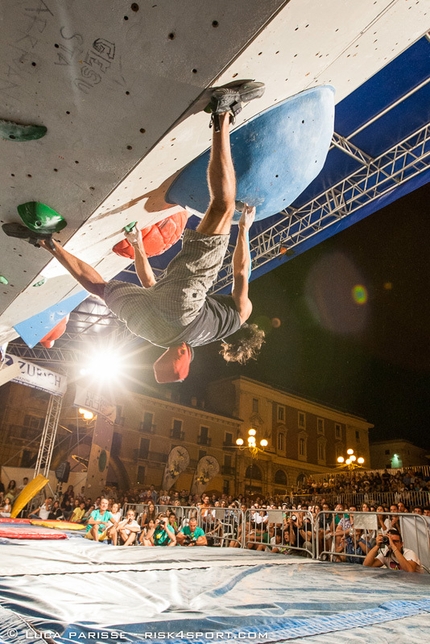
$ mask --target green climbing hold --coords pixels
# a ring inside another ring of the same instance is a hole
[[[10,140],[19,142],[39,139],[46,135],[47,129],[45,126],[31,125],[24,125],[13,122],[0,119],[0,137],[6,140]]]
[[[6,277],[5,277],[1,275],[0,276],[0,283],[4,285],[8,285],[9,283],[9,282]]]
[[[131,232],[136,225],[137,223],[137,221],[134,221],[124,226],[124,231],[128,233]]]
[[[39,287],[45,284],[46,282],[46,278],[44,277],[42,277],[42,279],[33,284],[33,287]]]
[[[31,230],[36,232],[48,234],[60,231],[67,226],[66,220],[56,211],[45,204],[38,202],[28,202],[18,206],[17,209],[20,216],[25,225]]]

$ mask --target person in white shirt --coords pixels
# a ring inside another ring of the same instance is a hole
[[[121,520],[122,513],[120,509],[120,505],[117,503],[113,503],[111,509],[112,519],[114,519],[114,523],[110,520],[107,525],[107,538],[111,540],[113,545],[117,545],[117,539],[118,535],[117,526],[113,523],[119,524]]]
[[[137,522],[134,510],[127,510],[126,518],[119,522],[118,527],[118,533],[125,546],[129,546],[133,544],[136,540],[137,536],[141,529],[138,522]]]
[[[47,497],[44,503],[39,507],[38,511],[35,512],[29,515],[29,518],[39,519],[43,520],[47,520],[51,511],[51,506],[53,501],[52,497]]]
[[[403,548],[403,544],[401,536],[398,530],[394,529],[389,529],[385,535],[379,534],[376,539],[376,545],[369,551],[364,560],[363,565],[369,567],[380,567],[384,566],[390,569],[401,570],[408,572],[417,572],[422,573],[423,571],[421,564],[415,552],[407,548]],[[388,539],[388,543],[385,543],[385,539]]]

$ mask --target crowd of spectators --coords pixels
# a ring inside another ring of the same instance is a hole
[[[430,475],[424,471],[413,470],[397,471],[393,473],[386,469],[382,471],[359,471],[336,473],[319,479],[310,477],[295,491],[297,495],[331,495],[354,494],[369,494],[377,497],[383,494],[395,494],[402,495],[407,501],[408,495],[419,492],[430,493]]]
[[[359,505],[332,503],[328,500],[334,491],[366,491],[376,495],[395,489],[405,494],[413,485],[414,491],[428,489],[429,482],[423,474],[397,472],[394,476],[386,471],[382,473],[359,473],[352,476],[338,475],[318,482],[310,480],[298,492],[304,497],[310,494],[313,500],[308,504],[302,498],[295,502],[290,496],[275,496],[268,498],[255,496],[216,494],[191,495],[185,490],[157,491],[153,485],[145,488],[133,488],[122,494],[115,488],[106,489],[96,500],[85,495],[85,487],[77,494],[71,484],[58,499],[48,496],[37,506],[22,515],[42,519],[58,519],[84,524],[87,539],[128,546],[176,546],[222,545],[232,548],[244,546],[249,549],[268,550],[277,553],[311,555],[315,550],[315,542],[322,559],[338,562],[359,563],[376,567],[388,564],[410,571],[420,568],[419,560],[413,551],[404,548],[401,538],[399,516],[406,513],[418,514],[430,517],[430,506],[408,505],[403,501],[391,504],[364,502]],[[11,503],[26,483],[25,478],[20,488],[12,480],[3,494],[0,516],[10,516]],[[377,530],[367,530],[354,524],[354,517],[367,512],[375,512],[377,517]],[[277,515],[270,515],[270,511],[278,511]],[[385,540],[382,549],[382,536]]]

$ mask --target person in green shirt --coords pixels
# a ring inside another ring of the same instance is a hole
[[[103,541],[107,536],[107,525],[109,521],[117,528],[118,524],[112,514],[108,509],[109,502],[107,498],[102,498],[98,509],[93,510],[88,521],[86,531],[86,538],[95,541]]]
[[[203,529],[197,526],[197,520],[194,518],[190,518],[189,525],[183,526],[177,535],[177,540],[179,545],[186,546],[207,546],[207,540]]]
[[[176,546],[176,539],[173,527],[169,525],[167,516],[162,514],[157,517],[156,522],[156,526],[152,536],[152,539],[154,546]]]

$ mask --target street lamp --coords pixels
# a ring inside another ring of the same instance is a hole
[[[264,438],[260,440],[257,446],[257,430],[253,428],[249,428],[248,432],[246,444],[242,437],[238,437],[236,440],[236,445],[241,451],[248,450],[250,453],[252,458],[256,458],[259,452],[263,452],[268,445],[268,440]]]
[[[259,452],[264,452],[268,445],[268,440],[264,438],[258,441],[257,430],[253,428],[250,428],[247,433],[246,444],[243,438],[239,436],[236,440],[236,445],[239,450],[243,451],[247,451],[250,453],[251,459],[255,459]],[[252,481],[253,467],[253,463],[251,460],[250,470],[249,468],[250,478],[250,492],[252,495]]]
[[[363,467],[365,460],[362,456],[358,457],[354,454],[354,449],[349,448],[347,451],[347,457],[339,456],[337,459],[338,467],[343,468],[347,468],[351,474],[354,469]]]

